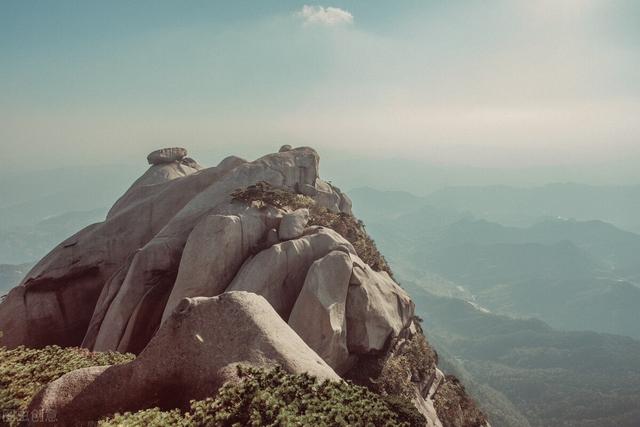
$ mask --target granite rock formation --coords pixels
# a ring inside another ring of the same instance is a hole
[[[125,365],[70,372],[44,389],[31,404],[33,409],[55,410],[61,415],[86,421],[118,411],[142,409],[161,402],[166,406],[185,404],[175,394],[187,400],[212,395],[223,382],[233,380],[233,364],[242,363],[259,366],[280,365],[291,372],[306,372],[336,381],[362,370],[365,363],[389,360],[402,343],[421,334],[411,299],[386,271],[377,271],[366,260],[374,251],[362,251],[363,242],[354,242],[352,237],[365,232],[351,214],[351,200],[337,188],[319,178],[319,156],[312,148],[283,146],[280,151],[251,162],[232,156],[209,168],[202,168],[180,148],[159,149],[148,156],[150,167],[114,205],[103,222],[88,226],[58,245],[25,276],[0,304],[0,345],[40,347],[48,345],[81,346],[97,351],[114,350],[139,354],[138,359]],[[441,377],[433,359],[417,376],[408,371],[416,407],[425,415],[430,426],[443,425],[432,403]],[[269,189],[297,203],[244,199],[237,192],[247,189]],[[339,227],[328,226],[342,219],[351,219]],[[359,228],[359,233],[350,233],[344,224]]]

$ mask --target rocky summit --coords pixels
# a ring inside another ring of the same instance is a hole
[[[394,280],[386,262],[351,211],[351,201],[341,190],[319,177],[319,154],[311,148],[283,146],[278,152],[250,162],[232,155],[213,167],[203,168],[181,148],[164,148],[148,155],[149,169],[116,201],[103,222],[91,225],[65,240],[39,261],[0,304],[0,345],[7,347],[81,346],[94,351],[130,352],[139,355],[134,361],[121,365],[85,368],[70,372],[45,387],[31,402],[30,410],[56,411],[61,423],[94,420],[119,412],[141,410],[159,404],[164,407],[182,407],[190,401],[213,395],[224,383],[235,380],[234,365],[279,366],[291,373],[305,373],[331,381],[348,379],[376,390],[398,390],[408,396],[430,426],[477,426],[489,424],[455,380],[443,375],[437,367],[437,357],[424,338],[411,298]]]

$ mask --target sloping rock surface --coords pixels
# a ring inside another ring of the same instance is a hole
[[[133,185],[112,209],[104,222],[89,226],[56,247],[27,274],[20,285],[21,291],[10,293],[0,307],[0,329],[4,332],[0,344],[11,347],[23,344],[37,348],[49,344],[79,345],[98,350],[138,350],[147,343],[131,343],[131,339],[148,341],[159,325],[178,273],[184,248],[191,232],[203,217],[210,215],[240,215],[250,207],[232,202],[231,192],[262,182],[294,192],[319,186],[318,167],[319,157],[313,149],[303,147],[280,153],[268,155],[253,162],[234,157],[225,158],[218,166],[199,170],[192,173],[148,185],[142,182]],[[336,194],[325,207],[338,212],[341,196]],[[160,166],[173,165],[169,155]],[[164,306],[159,310],[150,310],[150,304]],[[146,323],[144,329],[135,324],[141,321]],[[278,221],[269,228],[277,228]]]
[[[352,361],[347,346],[346,302],[350,276],[352,272],[352,261],[349,254],[341,251],[333,251],[322,258],[314,262],[307,273],[303,287],[297,298],[288,322],[294,331],[331,366],[340,374],[348,370]]]
[[[249,292],[228,292],[217,297],[184,299],[136,360],[124,365],[74,370],[50,384],[32,401],[29,410],[56,414],[58,422],[69,424],[94,420],[116,412],[133,411],[155,406],[168,407],[185,407],[190,399],[202,399],[213,395],[226,382],[236,379],[236,364],[264,367],[279,365],[291,373],[307,372],[321,379],[340,380],[339,376],[282,320],[264,298]]]

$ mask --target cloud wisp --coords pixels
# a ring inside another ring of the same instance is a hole
[[[304,25],[312,25],[335,26],[352,24],[354,19],[352,14],[345,10],[339,8],[318,6],[304,5],[302,9],[295,14],[303,20]]]

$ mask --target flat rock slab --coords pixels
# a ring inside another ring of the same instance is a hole
[[[185,148],[177,147],[172,147],[170,148],[165,148],[154,151],[150,153],[147,157],[148,163],[153,165],[157,164],[168,163],[176,161],[180,161],[187,156],[187,151]]]

